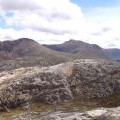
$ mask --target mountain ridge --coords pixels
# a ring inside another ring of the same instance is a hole
[[[55,51],[45,47],[41,45],[35,41],[31,39],[25,38],[20,38],[20,39],[12,41],[8,41],[0,42],[0,59],[2,62],[0,64],[1,68],[5,68],[6,64],[9,64],[9,68],[20,67],[25,66],[29,66],[40,65],[45,66],[57,64],[68,61],[72,58],[67,57],[70,55],[68,53],[66,56],[66,54]]]
[[[59,43],[60,47],[57,45],[55,46],[58,48],[60,48],[60,50],[53,49],[47,45],[42,45],[38,43],[34,40],[27,38],[20,38],[20,39],[12,41],[6,41],[0,42],[0,58],[9,58],[7,59],[13,58],[30,57],[36,56],[36,57],[40,56],[44,58],[45,56],[48,57],[57,57],[65,59],[71,59],[75,58],[75,59],[79,58],[81,59],[86,58],[90,59],[88,58],[107,58],[107,57],[103,51],[102,52],[102,48],[97,45],[93,44],[84,43],[84,42],[72,40],[64,42],[66,43],[60,44]],[[79,56],[78,54],[79,52]]]
[[[71,40],[65,42],[61,44],[47,45],[42,45],[49,48],[53,50],[59,51],[60,52],[64,52],[68,53],[77,54],[77,56],[85,56],[85,57],[89,56],[91,59],[96,57],[97,58],[108,58],[108,57],[104,51],[103,48],[102,48],[99,46],[95,44],[91,44],[87,43],[77,40],[75,40],[71,39]]]

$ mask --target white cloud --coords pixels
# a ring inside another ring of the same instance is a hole
[[[38,0],[17,0],[17,3],[16,0],[1,0],[1,6],[2,8],[6,13],[11,11],[12,13],[13,11],[13,16],[4,16],[5,20],[7,23],[7,25],[11,27],[16,26],[18,27],[19,26],[26,28],[37,30],[44,32],[47,32],[56,34],[60,34],[71,33],[69,34],[75,33],[78,29],[80,25],[84,24],[84,19],[83,14],[79,6],[76,5],[72,3],[68,0]]]
[[[72,37],[68,34],[61,35],[49,33],[36,31],[31,29],[25,29],[17,31],[12,28],[7,28],[9,29],[0,29],[0,41],[9,40],[18,39],[24,37],[22,38],[26,37],[29,38],[34,39],[40,43],[43,44],[55,44],[62,43],[66,40],[70,39]]]
[[[77,39],[91,43],[95,43],[101,46],[106,48],[109,47],[119,47],[120,49],[120,27],[119,20],[120,22],[120,17],[119,13],[120,9],[119,7],[115,8],[94,8],[90,13],[89,11],[87,15],[84,15],[80,7],[69,0],[16,0],[0,0],[0,14],[4,20],[5,20],[8,27],[9,28],[1,28],[0,31],[0,36],[1,40],[6,39],[16,39],[22,37],[28,37],[36,40],[41,43],[46,43],[50,44],[55,43],[61,43],[72,38],[73,39]],[[16,28],[19,29],[20,27],[20,30],[16,30]]]
[[[113,48],[115,47],[120,48],[120,27],[119,20],[120,22],[120,17],[119,10],[120,12],[120,7],[113,7],[111,8],[95,8],[91,10],[91,11],[87,13],[86,18],[87,22],[89,25],[88,30],[87,28],[88,32],[87,30],[88,33],[86,39],[89,43],[95,43],[105,48],[109,48],[109,47]]]

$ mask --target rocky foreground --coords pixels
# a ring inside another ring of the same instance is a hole
[[[53,66],[47,67],[38,67],[40,66],[22,68],[9,71],[6,71],[0,72],[0,110],[5,110],[11,108],[15,108],[21,106],[25,106],[30,101],[38,102],[46,104],[51,104],[65,102],[73,99],[76,97],[78,97],[80,101],[81,98],[88,99],[108,98],[109,96],[116,95],[120,95],[120,64],[105,60],[75,60],[77,61],[65,63]]]
[[[109,108],[104,109],[106,108],[101,108],[90,111],[82,112],[84,113],[76,112],[71,112],[67,113],[58,111],[58,112],[40,113],[31,113],[19,116],[15,116],[14,115],[13,120],[120,120],[120,107],[116,108],[113,108],[109,109],[111,108],[107,109]]]

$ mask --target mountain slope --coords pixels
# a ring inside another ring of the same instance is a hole
[[[26,38],[22,38],[14,41],[5,41],[0,43],[0,57],[5,56],[11,58],[16,58],[30,56],[37,56],[41,55],[42,56],[51,54],[50,55],[56,54],[54,53],[56,52],[44,47],[35,41],[31,39]]]
[[[92,58],[90,59],[97,58],[108,58],[108,57],[102,48],[95,44],[89,44],[81,41],[71,40],[69,41],[62,43],[64,44],[49,45],[43,45],[53,50],[59,51],[61,52],[65,52],[75,54],[79,57],[84,58]]]
[[[46,66],[53,65],[68,61],[70,61],[76,59],[98,59],[98,58],[102,59],[106,59],[107,57],[108,56],[104,54],[103,49],[96,45],[93,45],[79,41],[71,40],[59,45],[41,45],[35,41],[31,39],[26,38],[22,38],[17,40],[12,41],[8,41],[0,42],[0,71],[7,70],[15,69],[17,68],[24,67],[37,66],[35,65]]]
[[[22,38],[14,41],[8,41],[0,42],[0,59],[2,60],[4,59],[11,60],[10,59],[19,61],[24,64],[25,62],[25,64],[30,61],[35,63],[33,63],[34,64],[36,64],[49,65],[57,64],[62,62],[69,61],[69,57],[67,57],[66,53],[64,56],[64,53],[60,53],[56,51],[54,51],[43,46],[33,40],[26,38]],[[8,61],[10,62],[12,61]],[[38,62],[36,63],[34,62]],[[14,64],[13,62],[12,64]]]

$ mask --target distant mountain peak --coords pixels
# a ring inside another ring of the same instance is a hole
[[[67,41],[62,44],[69,43],[86,43],[84,42],[79,40],[71,39]]]
[[[70,40],[65,42],[61,44],[51,45],[44,45],[49,48],[57,51],[64,52],[68,53],[77,54],[82,58],[107,58],[106,52],[105,54],[103,50],[100,46],[99,46],[95,44],[91,44],[78,40],[70,39]]]
[[[47,61],[47,63],[51,63],[51,64],[56,62],[61,63],[57,61],[62,61],[62,62],[66,61],[67,57],[61,54],[56,51],[54,51],[43,46],[38,43],[34,40],[27,38],[20,38],[20,39],[8,41],[4,41],[0,43],[0,59],[12,59],[28,57],[35,58],[33,57],[41,58],[41,60],[45,62]]]
[[[37,42],[35,40],[28,38],[20,38],[15,41],[27,41],[32,42],[30,41],[35,42]]]
[[[77,42],[81,40],[69,39],[71,40],[65,41],[68,42]]]

